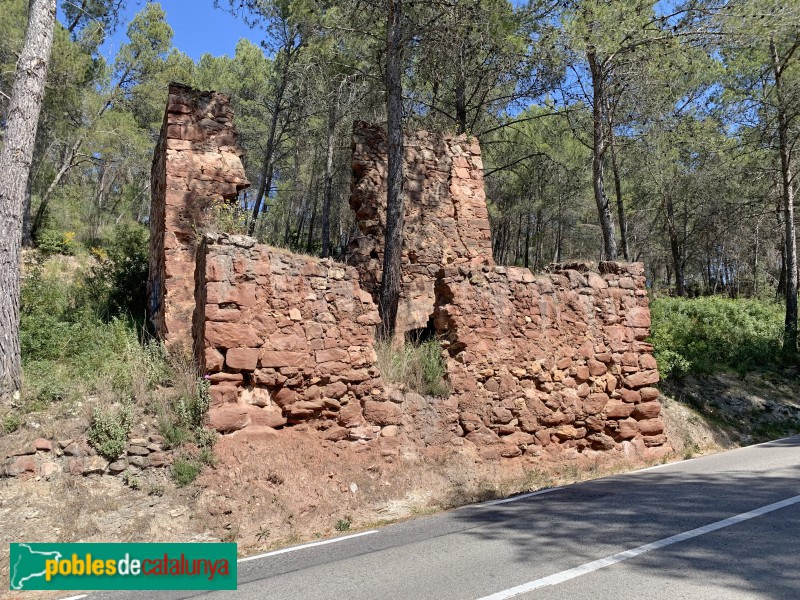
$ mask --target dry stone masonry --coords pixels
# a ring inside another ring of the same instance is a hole
[[[426,328],[434,311],[436,278],[443,265],[493,265],[489,220],[484,190],[481,150],[477,140],[466,136],[435,135],[423,130],[405,135],[405,177],[404,184],[405,206],[404,244],[402,256],[403,284],[399,306],[396,329],[400,333]],[[377,125],[355,122],[353,134],[353,175],[350,204],[355,213],[360,233],[349,246],[347,262],[358,269],[362,285],[377,301],[382,273],[387,187],[387,146],[385,129]]]
[[[360,412],[362,398],[382,398],[383,388],[375,363],[374,328],[380,320],[370,294],[360,289],[355,269],[328,260],[296,255],[257,244],[249,237],[208,234],[200,248],[198,259],[197,303],[194,318],[194,336],[198,360],[211,383],[211,425],[220,431],[234,431],[249,425],[276,427],[312,419],[349,422],[353,411]]]
[[[505,456],[519,455],[524,447],[558,445],[569,448],[607,450],[626,440],[640,439],[648,447],[665,444],[657,390],[651,386],[660,380],[650,344],[644,341],[649,334],[650,316],[642,265],[603,262],[598,272],[590,262],[553,266],[551,274],[533,275],[528,269],[511,267],[446,268],[437,283],[436,329],[445,339],[448,355],[448,371],[459,415],[456,431],[479,444],[494,446]]]
[[[496,458],[564,451],[607,450],[633,445],[643,450],[660,448],[666,443],[655,384],[660,380],[648,337],[650,316],[642,265],[608,262],[553,265],[548,273],[535,275],[524,268],[496,266],[493,261],[479,143],[473,138],[417,132],[406,136],[404,280],[398,331],[424,330],[441,337],[452,394],[448,399],[431,400],[385,388],[376,365],[374,335],[379,319],[374,300],[380,286],[386,190],[386,140],[381,127],[358,122],[354,125],[352,199],[360,234],[349,246],[346,265],[271,248],[247,237],[203,231],[210,202],[232,198],[246,185],[226,97],[173,85],[154,165],[150,294],[151,314],[161,337],[171,344],[192,342],[197,362],[211,384],[210,424],[223,434],[251,427],[279,428],[307,422],[332,441],[361,441],[425,430],[425,443],[473,444],[484,456]]]
[[[169,345],[191,346],[191,321],[194,308],[194,282],[196,242],[199,232],[205,227],[209,207],[214,203],[235,199],[239,191],[249,185],[240,159],[242,152],[237,143],[237,135],[233,123],[233,113],[226,95],[210,92],[202,92],[177,84],[171,84],[165,116],[152,167],[152,198],[150,218],[150,274],[148,282],[148,308],[151,321],[157,333]]]

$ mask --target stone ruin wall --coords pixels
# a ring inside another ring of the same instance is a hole
[[[380,320],[370,294],[360,289],[356,269],[326,260],[297,255],[258,244],[246,236],[207,234],[198,251],[197,300],[193,323],[196,355],[211,384],[210,423],[218,431],[231,432],[251,425],[277,427],[317,419],[330,434],[357,439],[376,434],[363,418],[361,404],[367,400],[386,402],[380,375],[375,365],[374,327]]]
[[[237,143],[237,134],[233,124],[233,114],[227,96],[211,92],[201,92],[179,84],[170,84],[168,101],[151,173],[152,197],[150,217],[150,273],[148,281],[148,312],[151,323],[158,336],[169,346],[180,345],[188,348],[191,344],[191,323],[194,306],[194,280],[197,239],[206,224],[209,207],[214,203],[235,199],[240,191],[249,185],[241,160],[242,152]]]
[[[515,267],[446,268],[437,282],[436,328],[444,340],[453,395],[458,407],[458,422],[453,424],[456,433],[493,452],[509,457],[519,455],[524,448],[551,447],[608,450],[627,440],[649,447],[665,444],[657,390],[651,386],[660,380],[650,344],[644,341],[649,334],[650,316],[642,263],[626,264],[605,262],[598,271],[590,262],[553,266],[550,274],[533,275],[528,269]]]
[[[630,442],[644,450],[665,444],[655,384],[659,378],[648,337],[650,317],[642,265],[614,263],[554,265],[549,273],[536,275],[523,268],[497,266],[493,263],[479,145],[473,139],[418,132],[408,137],[403,305],[400,332],[430,327],[442,338],[452,396],[434,401],[385,389],[376,365],[374,334],[378,316],[373,297],[379,287],[385,182],[385,136],[378,127],[355,123],[352,202],[361,234],[349,247],[348,266],[270,248],[243,236],[201,232],[210,199],[228,198],[246,184],[225,97],[173,87],[154,169],[153,200],[154,229],[150,288],[165,290],[154,316],[167,343],[192,338],[197,360],[211,385],[211,424],[222,433],[260,425],[274,428],[309,422],[329,440],[366,440],[401,433],[430,444],[466,438],[487,458],[576,449],[609,450]],[[222,120],[197,119],[214,105]]]
[[[493,265],[490,228],[484,189],[481,151],[477,140],[465,136],[434,135],[423,130],[405,135],[404,221],[404,243],[402,257],[403,286],[399,303],[396,330],[400,333],[427,327],[435,306],[435,281],[443,265]],[[363,287],[369,291],[377,303],[382,271],[387,189],[387,146],[385,129],[377,125],[355,122],[353,132],[353,175],[350,204],[355,213],[360,234],[349,244],[347,262],[358,269]]]
[[[407,134],[403,266],[404,281],[397,327],[399,333],[425,327],[431,319],[435,333],[444,340],[447,369],[452,391],[448,428],[455,436],[464,436],[492,455],[517,456],[528,447],[535,452],[542,447],[608,450],[628,441],[651,448],[665,444],[657,390],[651,386],[660,380],[650,345],[644,341],[649,334],[650,316],[642,264],[600,263],[600,269],[587,262],[552,266],[549,273],[536,275],[524,268],[494,266],[479,144],[474,138],[420,132]],[[356,121],[353,132],[353,176],[350,199],[361,235],[350,245],[348,262],[357,268],[365,287],[376,296],[380,281],[386,193],[386,133],[380,127]]]

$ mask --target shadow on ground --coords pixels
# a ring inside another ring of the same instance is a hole
[[[548,494],[544,497],[460,512],[455,517],[463,527],[463,534],[481,541],[501,539],[515,546],[513,560],[530,565],[532,556],[540,555],[545,559],[549,549],[557,548],[569,556],[569,566],[553,566],[552,572],[570,568],[792,497],[800,495],[800,464],[776,471],[771,476],[743,471],[725,471],[712,474],[673,472],[660,469],[580,483]],[[800,599],[800,505],[794,505],[748,522],[752,525],[738,524],[708,535],[725,535],[727,547],[741,548],[742,552],[727,553],[690,547],[692,539],[648,554],[648,560],[634,560],[624,564],[643,576],[654,575],[684,580],[690,576],[696,581],[713,581],[715,587],[763,598],[778,599]],[[778,449],[800,447],[800,436],[760,446],[758,452],[771,453]],[[663,552],[670,552],[668,564],[662,567],[654,557]],[[753,526],[764,534],[753,535]]]

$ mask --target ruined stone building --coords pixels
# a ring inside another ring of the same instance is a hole
[[[355,123],[351,204],[361,233],[349,246],[346,265],[269,248],[248,237],[207,232],[206,209],[212,201],[233,198],[246,184],[227,97],[173,85],[153,169],[153,187],[150,295],[151,317],[167,344],[192,344],[198,364],[211,382],[211,424],[223,433],[258,426],[279,428],[307,422],[329,440],[364,440],[417,427],[400,394],[386,388],[376,365],[374,333],[379,318],[375,302],[381,275],[386,163],[385,135],[379,126]],[[510,458],[541,449],[611,450],[629,442],[652,449],[666,444],[655,385],[659,378],[648,337],[650,318],[642,264],[576,263],[552,266],[548,273],[535,275],[525,268],[497,266],[493,262],[479,142],[473,138],[417,132],[407,135],[405,241],[403,252],[404,281],[397,331],[434,333],[441,339],[452,395],[427,402],[437,416],[437,443],[462,438],[489,456]]]

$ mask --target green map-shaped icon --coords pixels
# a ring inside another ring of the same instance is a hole
[[[38,578],[44,578],[46,569],[45,565],[47,560],[60,560],[62,557],[61,553],[56,551],[46,552],[33,550],[29,544],[20,543],[11,545],[10,576],[10,590],[23,590],[27,581]]]

